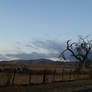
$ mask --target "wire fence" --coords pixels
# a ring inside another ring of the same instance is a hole
[[[79,80],[92,79],[92,72],[90,71],[75,72],[74,70],[67,70],[61,69],[63,70],[59,71],[53,70],[55,71],[47,70],[27,70],[23,71],[9,70],[0,71],[0,86],[11,85],[28,85],[35,84],[48,83],[60,81],[64,81]]]

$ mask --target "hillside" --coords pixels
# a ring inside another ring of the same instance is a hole
[[[51,64],[52,65],[67,65],[65,66],[69,65],[68,66],[77,64],[77,62],[65,62],[61,61],[63,62],[57,61],[55,61],[47,59],[34,59],[32,60],[19,60],[5,61],[1,61],[0,63],[5,64],[41,64],[46,65],[44,64],[49,65]]]

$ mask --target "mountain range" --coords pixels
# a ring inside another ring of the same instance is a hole
[[[48,59],[34,59],[32,60],[19,60],[5,61],[1,61],[0,63],[7,64],[44,64],[42,65],[46,64],[57,65],[70,65],[77,64],[77,62],[71,62],[67,61],[69,62],[65,61],[67,62],[61,61],[63,62],[59,61],[55,61]]]

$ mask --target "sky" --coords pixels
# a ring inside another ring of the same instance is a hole
[[[20,59],[24,59],[41,58],[48,58],[57,57],[60,52],[63,49],[64,45],[63,43],[69,39],[76,40],[79,35],[92,35],[92,0],[0,0],[0,60]]]

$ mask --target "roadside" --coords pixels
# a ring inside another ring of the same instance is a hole
[[[22,86],[14,86],[0,87],[0,92],[92,92],[91,89],[92,91],[92,80],[80,80],[76,81],[62,82],[52,83],[48,84],[34,85],[26,86],[28,85]]]

